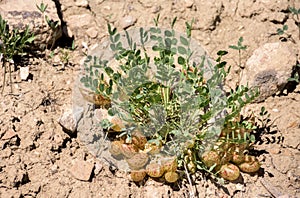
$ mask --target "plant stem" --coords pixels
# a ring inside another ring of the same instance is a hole
[[[2,61],[4,62],[2,62],[3,72],[3,84],[2,87],[3,85],[2,89],[1,94],[3,94],[6,80],[6,60],[4,56]]]

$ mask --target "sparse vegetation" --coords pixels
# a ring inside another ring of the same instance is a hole
[[[2,89],[1,93],[3,94],[6,83],[6,77],[7,69],[8,69],[10,80],[10,84],[11,90],[10,90],[12,93],[12,81],[11,74],[12,72],[10,64],[15,64],[14,60],[18,56],[23,56],[27,54],[26,50],[25,50],[34,40],[34,36],[29,29],[28,25],[23,33],[22,31],[21,33],[18,29],[10,29],[7,23],[8,22],[4,20],[0,14],[0,52],[2,56],[2,66],[4,70],[3,78]]]

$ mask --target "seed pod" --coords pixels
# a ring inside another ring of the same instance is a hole
[[[138,149],[135,145],[131,144],[121,144],[120,148],[121,152],[126,158],[130,158],[135,154],[137,153]]]
[[[242,153],[235,152],[234,151],[233,156],[231,161],[235,164],[238,165],[245,161],[245,155]]]
[[[120,148],[122,144],[121,141],[113,141],[110,146],[109,151],[113,156],[117,157],[121,155],[122,153]]]
[[[146,171],[143,169],[139,170],[135,170],[131,171],[131,178],[134,182],[138,182],[142,181],[145,177],[146,175]]]
[[[169,157],[171,158],[166,158],[162,159],[162,164],[165,172],[169,172],[173,171],[173,172],[177,170],[177,166],[178,166],[177,162],[176,157]]]
[[[172,172],[166,172],[164,176],[166,181],[170,183],[173,183],[177,181],[179,177],[179,176],[176,172],[170,171]]]
[[[127,162],[130,168],[134,170],[137,170],[142,168],[148,163],[149,159],[148,155],[145,153],[138,153],[134,154],[131,158],[126,159]]]
[[[202,156],[202,160],[207,167],[210,167],[214,165],[214,164],[219,165],[220,165],[220,159],[219,154],[215,151],[212,150],[212,151],[205,152]]]
[[[240,170],[247,173],[253,173],[258,171],[260,167],[260,163],[256,160],[254,161],[248,162],[244,162],[239,165]]]
[[[149,153],[149,154],[154,155],[159,153],[161,148],[161,144],[159,145],[154,144],[156,143],[147,143],[145,144],[145,148],[144,150]]]
[[[226,165],[222,165],[220,169],[219,175],[223,178],[230,181],[234,181],[235,180],[239,177],[240,173],[239,169],[236,165],[232,164],[224,164]]]
[[[146,170],[147,174],[151,177],[157,178],[162,176],[164,172],[163,166],[159,165],[161,164],[156,163],[152,163],[148,165],[147,164]]]
[[[132,143],[138,147],[139,149],[144,150],[145,146],[147,142],[147,140],[145,136],[138,130],[134,130],[136,131],[133,131],[132,136]]]
[[[120,132],[124,127],[125,129],[125,126],[123,122],[120,118],[116,116],[111,116],[113,117],[109,117],[109,121],[111,122],[113,126],[110,128],[117,132]]]

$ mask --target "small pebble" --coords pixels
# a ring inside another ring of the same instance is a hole
[[[129,15],[124,17],[123,17],[120,22],[120,25],[122,29],[125,29],[135,24],[137,20],[135,17]]]

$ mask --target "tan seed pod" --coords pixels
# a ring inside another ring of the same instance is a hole
[[[139,170],[132,170],[130,176],[131,174],[131,179],[135,182],[139,182],[143,180],[144,179],[146,175],[146,171],[143,169]]]
[[[147,142],[147,138],[142,134],[142,132],[136,129],[137,130],[133,131],[132,136],[132,143],[138,147],[139,149],[144,150],[145,146]]]
[[[134,170],[137,170],[142,168],[148,163],[149,159],[148,155],[145,153],[138,153],[134,154],[131,158],[126,159],[127,162],[130,168]]]
[[[138,152],[138,148],[135,145],[131,144],[121,144],[120,148],[121,152],[126,158],[130,158],[135,154]]]
[[[163,166],[157,163],[150,163],[152,164],[148,164],[146,168],[146,170],[147,174],[151,177],[157,178],[162,176],[164,173],[164,171]]]
[[[112,155],[116,157],[121,155],[122,153],[120,148],[122,144],[122,142],[120,141],[113,141],[110,146],[109,151]]]
[[[166,172],[164,176],[166,181],[169,183],[173,183],[177,181],[179,179],[179,175],[175,172],[171,171],[172,172]]]
[[[211,167],[216,164],[217,166],[220,165],[220,158],[219,154],[215,151],[211,150],[212,151],[205,152],[202,156],[202,160],[207,167]]]
[[[238,178],[240,174],[239,168],[235,165],[233,164],[224,164],[226,165],[222,165],[219,172],[219,175],[223,178],[230,181],[234,181],[234,180],[238,179]]]
[[[160,153],[161,147],[161,145],[157,145],[154,143],[147,143],[145,144],[145,148],[144,150],[150,154],[152,155],[156,155],[156,154]]]
[[[235,164],[238,165],[245,161],[245,155],[242,153],[235,152],[234,151],[233,156],[231,161]]]
[[[110,128],[117,132],[120,132],[123,128],[124,130],[125,126],[123,122],[120,118],[116,116],[113,116],[109,118],[109,120],[113,126]]]
[[[178,166],[176,157],[168,157],[170,158],[166,158],[162,159],[162,164],[165,172],[169,172],[174,171],[172,172],[176,171]]]
[[[257,172],[260,168],[260,163],[256,160],[254,161],[248,162],[244,162],[240,164],[239,163],[239,167],[242,172],[251,173]]]

